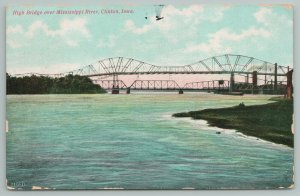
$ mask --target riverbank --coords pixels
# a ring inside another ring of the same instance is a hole
[[[11,94],[88,94],[103,93],[107,92],[98,85],[93,83],[91,79],[85,76],[73,75],[70,74],[65,76],[59,77],[38,76],[34,75],[21,77],[10,76],[9,74],[6,74],[6,84],[7,86],[6,91],[8,95]]]
[[[190,117],[194,119],[200,119],[208,121],[210,126],[216,126],[222,128],[230,129],[234,129],[246,135],[257,137],[265,140],[280,144],[283,144],[292,147],[294,146],[294,136],[291,130],[292,121],[293,117],[293,100],[286,100],[278,98],[272,99],[276,102],[263,105],[245,106],[243,103],[237,106],[226,108],[211,109],[207,109],[199,111],[195,111],[180,113],[173,114],[174,117]]]

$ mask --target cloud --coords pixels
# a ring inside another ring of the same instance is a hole
[[[18,34],[19,32],[19,34],[23,33],[23,27],[20,25],[16,25],[14,26],[8,26],[6,30],[6,33],[9,34]]]
[[[16,40],[10,39],[8,41],[7,39],[7,44],[12,48],[17,49],[15,48],[20,48],[24,45]]]
[[[63,36],[67,34],[72,31],[76,31],[78,32],[85,37],[90,37],[90,33],[86,26],[87,23],[86,19],[80,18],[79,18],[72,20],[64,19],[60,24],[60,29],[56,31],[57,34]]]
[[[254,17],[256,18],[257,22],[263,24],[263,25],[268,27],[272,27],[276,26],[278,28],[282,28],[281,24],[282,25],[286,26],[287,25],[292,26],[293,22],[293,21],[284,15],[280,15],[274,12],[273,12],[272,8],[261,7],[258,11],[254,13]]]
[[[276,54],[272,58],[277,60],[275,61],[281,62],[290,66],[293,62],[293,10],[290,9],[293,7],[287,7],[278,5],[276,6],[262,7],[256,11],[253,15],[256,20],[257,24],[271,32],[272,32],[272,39],[265,43],[260,45],[264,50],[264,52]]]
[[[24,43],[24,41],[22,40],[18,40],[18,37],[24,33],[23,27],[20,25],[16,25],[14,26],[8,26],[6,30],[7,39],[7,43],[11,48],[15,48],[14,49],[23,47]]]
[[[222,43],[226,41],[239,42],[247,38],[260,37],[266,38],[270,38],[272,34],[268,31],[262,28],[260,28],[250,27],[249,29],[245,30],[238,34],[239,33],[232,32],[227,28],[220,29],[220,30],[214,33],[209,35],[210,39],[207,43],[193,44],[189,44],[184,51],[187,53],[190,52],[196,52],[198,51],[208,53],[212,52],[221,53],[230,53],[232,50],[230,46],[223,46]]]
[[[207,14],[203,5],[192,5],[186,8],[180,9],[170,5],[167,6],[162,9],[162,15],[165,19],[158,21],[156,21],[155,17],[148,17],[149,23],[144,25],[140,27],[135,24],[133,20],[126,20],[124,26],[125,30],[139,35],[147,33],[153,30],[160,31],[161,33],[165,33],[176,32],[176,30],[184,28],[188,28],[190,29],[196,26],[203,21],[218,22],[223,18],[223,12],[230,7],[227,6],[219,7],[215,10],[207,10]]]
[[[77,18],[73,20],[65,19],[61,20],[60,24],[58,29],[51,29],[44,21],[40,20],[35,21],[29,25],[28,29],[25,31],[21,25],[9,26],[7,28],[7,42],[10,47],[15,48],[19,48],[25,45],[25,41],[30,40],[44,34],[48,37],[57,37],[62,38],[64,42],[68,45],[72,47],[78,46],[81,39],[84,38],[89,39],[91,35],[86,25],[87,21],[82,18]]]
[[[231,7],[228,5],[223,5],[225,6],[221,7],[217,10],[216,10],[209,12],[213,15],[209,17],[206,19],[212,22],[217,22],[221,21],[224,17],[224,12]],[[206,16],[205,14],[204,18]]]
[[[78,41],[67,38],[66,37],[66,42],[69,46],[74,47],[78,46]]]
[[[278,14],[273,7],[262,7],[256,12],[252,15],[255,17],[257,23],[264,28],[271,32],[272,32],[272,41],[275,42],[282,42],[283,37],[285,42],[292,42],[293,40],[293,20],[292,11],[289,12],[290,15],[282,14]],[[279,7],[282,9],[288,9],[285,7]]]
[[[106,47],[111,48],[115,46],[117,38],[118,37],[114,35],[110,35],[109,34],[108,39],[105,40],[101,39],[98,40],[97,47]]]
[[[25,33],[27,37],[32,38],[33,38],[36,33],[40,30],[46,34],[48,36],[65,36],[69,34],[69,33],[76,32],[80,33],[82,36],[86,37],[90,37],[90,33],[87,28],[86,25],[86,20],[81,18],[76,18],[78,19],[71,20],[67,19],[63,19],[60,23],[60,28],[56,30],[51,30],[48,25],[44,22],[40,20],[36,21],[30,25],[27,32]]]
[[[48,37],[48,25],[44,23],[45,22],[38,20],[40,21],[36,21],[32,23],[29,27],[27,32],[25,32],[25,36],[31,39],[32,38],[33,38],[37,31],[40,30],[44,31]]]
[[[37,64],[23,64],[22,67],[13,68],[9,67],[8,68],[7,72],[13,75],[13,74],[28,73],[50,74],[57,74],[64,73],[81,68],[82,68],[82,65],[77,63],[57,63],[53,64],[49,64],[45,65]]]
[[[259,23],[263,23],[263,24],[267,25],[269,24],[267,19],[266,16],[272,14],[272,13],[271,9],[265,8],[261,8],[258,12],[254,13],[254,16]]]
[[[197,43],[197,40],[204,38],[208,32],[206,32],[208,26],[219,26],[224,16],[225,11],[230,9],[231,7],[227,5],[216,6],[192,5],[184,8],[182,7],[175,7],[171,5],[167,5],[162,11],[163,20],[157,21],[156,22],[155,15],[151,16],[142,24],[138,23],[133,20],[129,20],[125,21],[124,26],[125,33],[130,33],[134,36],[141,37],[134,40],[135,48],[141,48],[142,53],[147,54],[156,54],[155,56],[150,58],[149,62],[160,63],[168,65],[178,65],[187,63],[191,61],[198,60],[199,56],[194,53],[185,53],[185,49],[186,43]],[[162,51],[158,54],[156,51]],[[142,39],[144,41],[138,41]]]
[[[154,26],[149,24],[143,26],[139,28],[140,27],[136,27],[135,23],[131,20],[127,20],[125,23],[125,29],[132,32],[136,34],[141,34],[145,33],[154,28]]]
[[[191,5],[190,7],[181,9],[175,8],[174,6],[170,5],[165,8],[164,7],[163,14],[166,16],[175,16],[190,17],[194,15],[198,14],[204,11],[204,9],[202,5]]]

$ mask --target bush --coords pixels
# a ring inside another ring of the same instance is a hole
[[[245,106],[245,104],[243,102],[239,104],[238,107],[240,108],[244,108]]]

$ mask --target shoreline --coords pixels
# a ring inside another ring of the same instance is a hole
[[[203,120],[207,122],[208,126],[231,130],[236,130],[236,132],[244,135],[248,137],[254,137],[264,141],[270,142],[272,143],[285,145],[292,148],[294,147],[294,135],[292,131],[293,100],[286,100],[275,98],[269,99],[276,102],[260,105],[256,105],[246,106],[242,104],[237,106],[222,108],[211,109],[207,109],[196,111],[177,113],[173,114],[172,117],[179,118],[184,118],[188,117],[194,120]],[[217,135],[221,133],[216,132]]]
[[[227,135],[231,137],[236,137],[240,139],[247,140],[253,142],[264,143],[268,145],[275,145],[276,147],[283,148],[293,149],[294,148],[287,145],[277,143],[263,139],[260,138],[255,136],[250,136],[238,131],[239,130],[233,129],[228,129],[210,125],[207,120],[199,119],[196,120],[192,118],[188,117],[181,118],[175,117],[172,116],[172,113],[168,113],[168,114],[161,116],[163,117],[167,118],[165,119],[181,120],[185,122],[194,124],[194,126],[202,126],[206,128],[210,132],[216,134],[216,132],[221,132],[221,134]]]

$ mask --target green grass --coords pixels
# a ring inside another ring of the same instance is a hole
[[[291,131],[292,120],[293,110],[293,100],[276,99],[276,102],[263,105],[247,106],[243,106],[243,105],[226,108],[214,109],[207,109],[199,111],[193,111],[185,113],[181,113],[173,114],[174,117],[191,117],[194,119],[202,119],[208,121],[209,125],[216,126],[221,128],[234,129],[246,135],[253,136],[269,141],[280,144],[289,145],[287,146],[294,147],[294,136]]]

